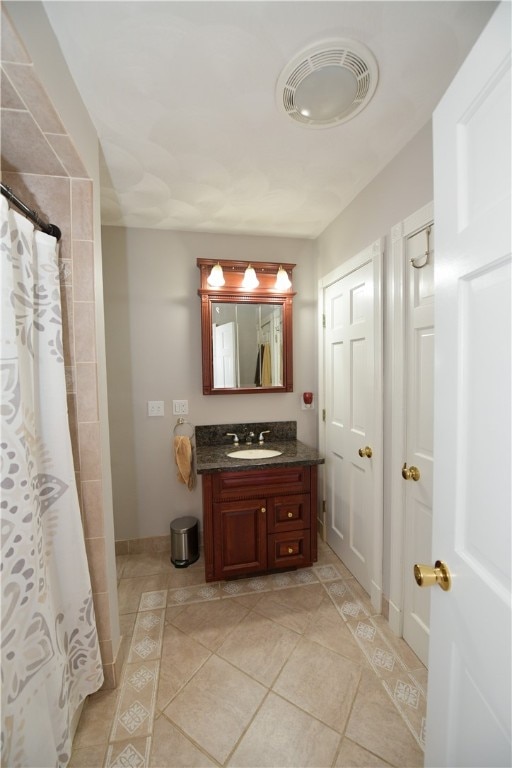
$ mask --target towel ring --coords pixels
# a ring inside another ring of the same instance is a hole
[[[194,436],[195,432],[194,426],[182,418],[179,418],[174,428],[173,433],[176,436],[180,435],[187,436],[191,438]],[[184,430],[186,431],[179,431]]]

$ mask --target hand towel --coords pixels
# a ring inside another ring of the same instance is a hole
[[[178,469],[177,477],[180,482],[187,485],[190,491],[194,486],[194,475],[192,469],[192,446],[190,438],[186,436],[174,436],[174,446],[175,458]]]

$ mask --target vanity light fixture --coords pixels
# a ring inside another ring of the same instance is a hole
[[[223,273],[222,267],[219,262],[212,267],[210,274],[207,279],[208,286],[216,287],[222,287],[225,283],[225,279]]]
[[[254,269],[250,263],[245,271],[242,283],[242,288],[253,289],[259,286],[259,282]]]
[[[276,278],[275,287],[278,290],[286,290],[290,288],[292,284],[289,278],[288,274],[281,265],[278,270]]]

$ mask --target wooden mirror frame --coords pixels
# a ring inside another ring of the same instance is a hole
[[[276,274],[281,265],[290,277],[296,264],[263,262],[250,262],[258,274],[259,286],[254,289],[243,288],[241,284],[246,269],[249,265],[249,261],[218,260],[197,258],[197,265],[200,270],[200,287],[198,291],[201,301],[202,371],[203,395],[232,394],[278,393],[293,391],[293,345],[292,322],[292,305],[294,293],[291,288],[284,291],[275,289]],[[268,387],[261,386],[225,388],[213,388],[213,377],[212,305],[218,302],[237,304],[274,304],[282,306],[283,314],[283,385]],[[225,283],[222,287],[210,287],[207,281],[212,267],[220,263],[224,273]]]

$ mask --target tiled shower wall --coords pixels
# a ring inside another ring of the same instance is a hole
[[[65,357],[69,414],[75,469],[105,677],[104,688],[116,687],[122,661],[113,643],[107,575],[107,566],[102,489],[102,475],[95,326],[94,253],[92,184],[74,147],[35,72],[32,64],[4,8],[2,8],[1,75],[1,109],[2,129],[1,144],[2,180],[26,204],[44,215],[62,230],[60,254]]]

